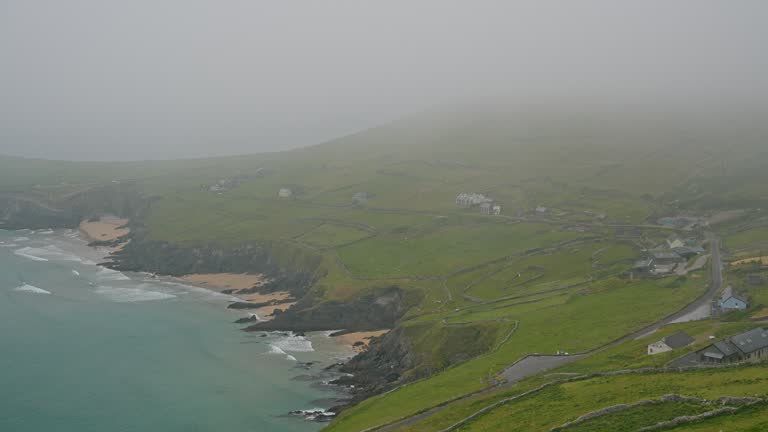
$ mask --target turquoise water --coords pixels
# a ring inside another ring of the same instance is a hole
[[[115,432],[142,431],[316,431],[323,425],[284,415],[291,410],[316,408],[320,399],[338,396],[294,377],[311,372],[298,368],[295,359],[328,363],[344,353],[323,334],[304,338],[273,334],[266,337],[241,331],[231,322],[244,313],[225,309],[229,297],[197,288],[151,278],[141,274],[126,275],[93,265],[100,257],[71,231],[0,231],[0,431]]]

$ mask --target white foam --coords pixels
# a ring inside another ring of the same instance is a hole
[[[9,243],[7,244],[0,244],[0,247],[7,248],[18,247],[19,245],[15,243]]]
[[[68,253],[53,245],[49,245],[41,248],[27,247],[22,248],[14,252],[16,254],[33,260],[42,261],[54,260],[59,261],[65,261],[84,262],[83,259],[75,255]]]
[[[23,237],[23,236],[21,237],[17,237],[12,240],[15,242],[19,242],[27,241],[31,240],[27,237]]]
[[[118,281],[123,280],[130,280],[130,278],[124,274],[118,271],[103,267],[97,272],[96,277],[102,280]]]
[[[136,288],[124,288],[105,286],[98,286],[95,291],[97,293],[106,297],[115,302],[137,302],[163,300],[176,297],[175,295],[156,291],[149,291]]]
[[[27,252],[34,249],[35,248],[24,247],[26,248],[19,249],[14,251],[14,254],[26,258],[36,261],[48,261],[48,259],[32,255],[28,253]]]
[[[73,275],[78,276],[80,276],[80,273],[76,270],[71,270]]]
[[[37,234],[48,235],[53,234],[54,232],[53,230],[49,229],[45,230],[41,230],[36,232]]]
[[[38,294],[51,294],[51,292],[34,286],[27,284],[25,284],[18,287],[14,288],[15,291],[24,292],[26,292]]]
[[[271,343],[271,345],[285,352],[310,352],[314,351],[311,341],[302,336],[297,336],[291,335],[289,336],[281,337]]]
[[[287,354],[284,350],[277,346],[273,344],[269,344],[269,349],[268,353],[271,354],[285,355],[286,359],[290,361],[297,361],[297,359],[293,356],[289,354]]]

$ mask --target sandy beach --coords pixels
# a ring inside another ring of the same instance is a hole
[[[262,274],[251,274],[218,273],[214,274],[193,274],[181,276],[180,280],[205,287],[215,291],[248,289],[262,285],[268,281]],[[252,300],[255,301],[267,301],[273,298],[268,298],[264,300]]]
[[[122,219],[115,217],[105,216],[96,221],[82,221],[79,227],[82,233],[86,235],[91,241],[110,241],[115,240],[129,233],[130,229],[122,227],[130,221],[127,219]]]
[[[355,351],[362,351],[369,344],[370,338],[380,336],[390,331],[390,329],[383,329],[383,330],[349,333],[334,337],[339,344],[351,346]],[[358,344],[357,346],[354,345],[360,341],[362,345]]]

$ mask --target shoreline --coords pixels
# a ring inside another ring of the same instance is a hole
[[[89,220],[84,220],[80,222],[78,229],[80,233],[88,243],[114,243],[114,245],[97,245],[91,246],[99,250],[105,250],[110,255],[121,250],[130,240],[119,242],[120,239],[126,236],[131,232],[126,226],[131,220],[109,215],[100,217],[97,221]]]

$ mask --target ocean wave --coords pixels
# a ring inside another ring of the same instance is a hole
[[[184,290],[185,292],[197,294],[202,294],[210,298],[223,300],[231,302],[239,301],[238,298],[228,294],[221,293],[208,289],[204,288],[177,282],[169,281],[162,281],[161,284],[167,286],[178,288]]]
[[[138,302],[162,300],[173,298],[177,297],[172,294],[155,291],[150,291],[134,288],[122,288],[106,286],[98,286],[95,291],[97,293],[106,297],[115,302]]]
[[[285,355],[286,359],[290,361],[297,361],[297,359],[293,356],[289,354],[287,354],[284,350],[277,346],[273,344],[269,344],[269,349],[268,353],[271,354]]]
[[[51,245],[40,248],[30,247],[24,247],[13,252],[16,254],[31,259],[39,261],[47,261],[51,260],[60,261],[71,261],[84,263],[85,261],[81,257],[68,253],[54,245]]]
[[[101,280],[119,281],[124,280],[130,280],[130,278],[121,272],[103,267],[99,269],[99,270],[95,276]]]
[[[0,244],[0,247],[7,248],[18,247],[19,245],[15,243],[9,243],[7,244]]]
[[[29,254],[28,251],[34,250],[34,248],[24,247],[26,248],[19,249],[14,251],[15,255],[30,259],[36,261],[48,261],[48,259]]]
[[[271,343],[271,345],[285,352],[310,352],[314,351],[311,341],[307,340],[305,337],[301,336],[290,335],[290,336],[281,337]]]
[[[34,293],[39,294],[51,294],[51,292],[34,286],[27,284],[25,284],[18,287],[14,288],[15,291],[24,292]]]
[[[80,273],[76,270],[72,269],[74,270],[71,270],[72,274],[76,276],[80,276]]]
[[[44,230],[40,230],[35,232],[36,234],[49,235],[54,233],[54,231],[50,229],[46,229]]]
[[[29,241],[30,239],[29,237],[25,237],[21,236],[23,237],[17,237],[13,239],[14,242],[18,242]]]

